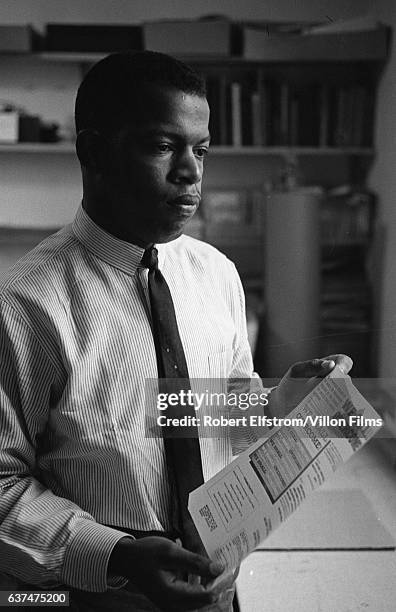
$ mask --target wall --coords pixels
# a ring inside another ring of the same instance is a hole
[[[382,76],[378,92],[376,126],[376,159],[371,172],[370,185],[378,194],[378,211],[377,248],[375,254],[375,266],[373,275],[375,284],[377,305],[376,310],[379,330],[378,337],[378,351],[379,375],[383,377],[394,377],[396,360],[396,207],[395,203],[396,185],[396,50],[394,41],[389,60]],[[375,7],[377,18],[392,26],[394,39],[396,28],[396,5],[390,0],[379,0]]]
[[[19,152],[7,153],[0,150],[0,225],[19,226],[20,225],[37,227],[41,226],[54,227],[63,225],[71,219],[77,205],[81,198],[80,169],[74,154],[24,154]],[[68,127],[70,139],[73,125],[73,105],[75,93],[81,77],[79,66],[75,64],[66,64],[42,61],[31,57],[2,55],[0,59],[0,99],[18,103],[31,114],[38,114],[45,120],[58,122]]]

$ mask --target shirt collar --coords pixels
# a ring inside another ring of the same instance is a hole
[[[81,204],[72,223],[72,228],[76,237],[84,246],[88,250],[97,257],[112,266],[121,270],[132,276],[141,265],[141,260],[144,252],[143,248],[115,237],[96,224],[89,216]],[[158,263],[160,269],[163,266],[167,251],[182,237],[180,237],[175,240],[167,243],[163,243],[155,245],[158,250]]]

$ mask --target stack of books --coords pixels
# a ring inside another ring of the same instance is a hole
[[[208,102],[211,108],[211,124],[212,144],[219,146],[299,146],[326,147],[371,147],[373,139],[373,117],[374,93],[368,84],[359,84],[333,87],[318,81],[296,85],[285,80],[265,79],[257,87],[251,74],[247,73],[242,79],[230,79],[225,75],[207,77]]]

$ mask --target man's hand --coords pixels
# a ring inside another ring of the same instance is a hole
[[[290,413],[300,402],[320,381],[320,379],[328,375],[334,368],[337,365],[344,374],[348,374],[352,367],[353,363],[351,358],[345,355],[337,354],[309,361],[298,362],[289,368],[274,391],[272,391],[269,397],[269,412],[274,416],[283,417]]]
[[[188,551],[170,540],[160,537],[147,537],[136,540],[122,538],[115,547],[111,556],[109,564],[109,572],[114,575],[119,575],[128,578],[151,600],[160,608],[169,611],[180,611],[198,609],[215,602],[220,597],[222,592],[229,588],[234,580],[233,574],[224,575],[224,579],[212,580],[222,573],[223,568],[219,565],[200,555]],[[192,574],[202,578],[206,586],[201,585],[197,579],[192,585],[186,578],[187,574]]]

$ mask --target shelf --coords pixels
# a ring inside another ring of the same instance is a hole
[[[339,155],[374,156],[374,149],[369,147],[300,147],[280,146],[258,147],[247,146],[243,147],[223,146],[211,146],[209,155],[225,155],[236,156],[240,155],[257,156],[316,156]]]
[[[245,38],[245,56],[234,56],[206,54],[195,55],[169,53],[188,63],[210,65],[244,66],[249,65],[254,66],[271,63],[290,63],[307,62],[311,63],[330,62],[380,61],[386,59],[388,43],[388,30],[384,27],[369,31],[345,32],[317,35],[286,35],[280,34],[269,37],[265,31],[247,27],[244,32]],[[94,63],[112,52],[68,52],[44,51],[33,55],[46,61],[85,63]]]
[[[0,144],[0,153],[13,153],[46,154],[50,153],[59,154],[68,154],[76,152],[74,144],[70,142],[58,143],[27,143],[5,144]]]
[[[239,56],[209,55],[202,54],[198,55],[179,55],[178,53],[177,58],[184,62],[196,65],[210,66],[221,65],[225,64],[229,67],[235,66],[250,67],[248,66],[256,67],[265,63],[265,60],[255,59],[249,59]],[[63,52],[47,51],[33,54],[30,56],[46,61],[64,63],[90,64],[99,61],[112,52]]]
[[[89,53],[77,52],[40,52],[42,53],[33,54],[33,56],[46,61],[51,61],[65,63],[94,63],[106,57],[110,53],[102,52]]]
[[[112,52],[67,52],[45,51],[46,52],[34,53],[30,56],[46,61],[65,63],[93,63],[99,61]],[[201,54],[199,55],[177,55],[178,59],[188,63],[208,65],[225,65],[250,65],[255,66],[263,63],[263,60],[251,60],[238,56],[208,55]]]
[[[290,147],[286,146],[270,147],[254,147],[212,146],[210,149],[210,156],[273,156],[364,156],[366,157],[374,155],[374,149],[370,148],[352,147],[341,148],[339,147]],[[59,154],[68,154],[75,153],[75,145],[71,142],[64,142],[60,143],[30,143],[0,144],[0,153],[23,153],[46,154],[50,153]]]

